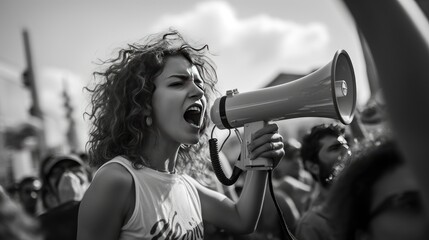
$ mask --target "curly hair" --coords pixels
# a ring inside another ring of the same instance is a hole
[[[152,96],[155,90],[154,80],[162,71],[168,58],[172,56],[183,56],[197,68],[206,86],[204,94],[209,103],[216,92],[217,76],[214,63],[207,55],[209,51],[208,45],[203,45],[199,47],[193,47],[175,30],[170,30],[164,33],[150,35],[140,43],[129,44],[128,47],[120,49],[117,56],[101,63],[108,66],[106,70],[94,72],[93,77],[100,80],[92,90],[88,87],[84,88],[91,93],[91,111],[85,113],[92,122],[89,139],[87,146],[91,166],[98,167],[113,158],[120,155],[126,156],[132,163],[135,169],[145,166],[149,166],[143,157],[141,147],[150,132],[154,131],[145,125],[143,119],[145,110],[150,110]],[[197,168],[197,161],[201,167],[206,164],[205,155],[200,153],[206,146],[208,138],[207,128],[210,121],[207,109],[205,114],[199,143],[188,147],[180,148],[176,168],[179,171],[189,168],[190,162]]]
[[[300,151],[303,162],[309,161],[317,164],[320,160],[319,161],[318,153],[321,147],[319,141],[323,138],[327,136],[332,136],[336,137],[345,135],[345,129],[343,126],[336,124],[323,124],[312,127],[311,131],[303,137],[302,142],[301,149]]]

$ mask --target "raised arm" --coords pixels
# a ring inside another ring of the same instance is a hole
[[[268,171],[247,171],[245,183],[241,194],[239,200],[235,202],[223,195],[214,191],[208,189],[195,182],[201,199],[203,219],[217,226],[239,234],[251,233],[255,230],[261,212],[268,175]],[[276,165],[284,154],[282,138],[277,132],[278,128],[276,124],[269,124],[254,134],[252,138],[252,142],[248,147],[254,158],[263,157],[272,159]],[[275,146],[273,150],[271,146]]]
[[[110,240],[119,239],[120,232],[121,228],[129,217],[130,210],[134,204],[134,185],[132,177],[126,169],[118,164],[109,164],[103,168],[98,172],[84,196],[80,205],[78,220],[78,227],[77,240],[88,240],[99,239]]]

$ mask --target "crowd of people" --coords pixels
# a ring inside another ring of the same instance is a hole
[[[300,138],[285,138],[279,134],[278,124],[270,123],[254,133],[249,148],[251,159],[262,157],[273,163],[272,179],[268,179],[269,171],[255,170],[246,172],[239,183],[230,187],[222,186],[214,176],[211,166],[207,147],[211,126],[209,116],[210,103],[216,95],[215,85],[217,81],[215,68],[208,55],[208,45],[193,45],[173,30],[166,33],[148,36],[144,43],[130,44],[115,57],[104,62],[107,66],[104,70],[96,73],[97,85],[87,89],[91,95],[92,108],[88,115],[93,124],[89,134],[88,154],[53,154],[43,159],[38,176],[23,178],[15,188],[17,198],[9,197],[13,192],[0,188],[0,239],[20,240],[25,239],[209,239],[287,239],[289,234],[283,227],[283,221],[298,240],[428,239],[429,233],[429,222],[424,210],[420,188],[391,133],[386,131],[366,139],[356,139],[350,129],[340,123],[318,124],[309,127],[307,133]],[[221,155],[226,171],[231,174],[233,161]],[[385,115],[367,122],[373,124],[389,124]],[[272,180],[273,194],[266,188]],[[365,114],[356,114],[357,118],[363,119]]]
[[[23,239],[42,239],[46,240],[69,239],[76,239],[77,225],[77,216],[80,202],[91,181],[92,173],[88,163],[85,158],[85,154],[52,154],[43,159],[40,169],[40,173],[36,176],[25,177],[18,183],[16,187],[3,189],[1,187],[0,225],[0,239],[20,240]]]

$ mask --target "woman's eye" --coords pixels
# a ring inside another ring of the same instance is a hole
[[[172,83],[168,86],[174,87],[181,86],[184,84],[181,82],[173,82],[175,83]]]

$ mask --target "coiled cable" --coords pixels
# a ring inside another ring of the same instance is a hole
[[[237,181],[243,170],[235,166],[234,166],[232,174],[230,178],[227,177],[223,171],[222,166],[219,159],[217,143],[218,140],[215,138],[211,138],[209,141],[209,147],[210,155],[214,172],[219,181],[223,184],[227,186],[229,186],[233,184]]]

